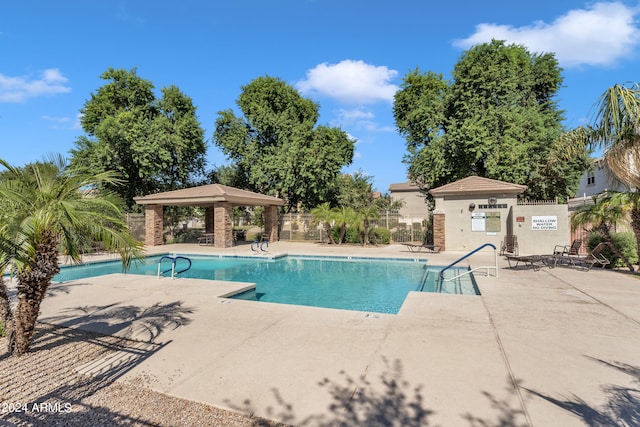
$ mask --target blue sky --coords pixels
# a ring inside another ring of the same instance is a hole
[[[44,158],[49,153],[67,154],[82,133],[78,119],[80,108],[105,81],[98,77],[109,68],[136,69],[139,76],[154,83],[158,96],[160,88],[174,84],[193,100],[208,141],[208,168],[228,162],[210,141],[218,111],[234,107],[242,86],[265,74],[283,79],[320,105],[320,123],[341,127],[357,140],[354,162],[344,172],[361,171],[372,176],[375,188],[385,193],[391,183],[406,181],[405,142],[396,131],[392,113],[393,95],[409,70],[434,71],[448,77],[465,49],[493,38],[524,45],[532,52],[554,52],[563,70],[564,84],[557,97],[560,108],[566,111],[565,127],[572,128],[591,120],[595,103],[604,90],[612,85],[640,81],[640,1],[599,2],[543,0],[532,2],[456,0],[438,3],[414,0],[238,0],[223,2],[202,0],[164,1],[123,1],[103,2],[83,0],[37,1],[3,2],[0,18],[0,158],[18,166]]]

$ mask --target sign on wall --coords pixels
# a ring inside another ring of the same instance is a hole
[[[500,212],[490,212],[486,214],[486,231],[489,232],[499,232],[501,231]]]
[[[474,232],[478,231],[482,232],[486,230],[486,217],[485,213],[472,213],[471,216],[471,231]]]
[[[557,230],[558,221],[557,220],[557,216],[532,216],[532,230]]]
[[[493,233],[501,231],[500,216],[500,212],[491,212],[487,213],[481,212],[471,213],[471,232],[484,232]]]

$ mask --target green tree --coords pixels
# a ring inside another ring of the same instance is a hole
[[[109,81],[97,91],[83,106],[81,124],[87,135],[82,136],[75,142],[76,148],[72,150],[72,164],[87,171],[98,172],[115,171],[126,185],[104,184],[108,190],[119,194],[124,200],[128,211],[135,207],[134,197],[161,191],[179,189],[189,185],[196,177],[204,172],[206,148],[203,131],[196,117],[196,109],[191,99],[174,86],[163,88],[161,98],[157,99],[153,92],[154,87],[152,83],[139,77],[134,69],[130,71],[109,68],[100,78]]]
[[[379,212],[380,208],[374,195],[372,183],[373,177],[365,174],[361,171],[356,171],[355,173],[342,175],[339,180],[339,187],[338,202],[340,206],[352,209],[356,217],[351,223],[350,226],[362,227],[362,235],[361,242],[365,245],[369,244],[370,219],[379,218]]]
[[[217,183],[228,186],[239,188],[246,188],[247,184],[244,180],[246,177],[244,173],[238,169],[238,165],[234,164],[224,165],[215,167],[207,173],[207,184],[212,184]]]
[[[245,174],[248,187],[254,191],[279,197],[285,200],[285,207],[288,212],[299,207],[310,208],[331,199],[335,191],[335,181],[342,167],[351,163],[355,144],[342,129],[316,125],[318,118],[318,105],[300,95],[296,89],[279,79],[266,76],[258,78],[243,87],[237,103],[244,117],[237,117],[231,109],[220,112],[215,124],[214,142],[237,166],[239,173]]]
[[[338,205],[352,208],[357,210],[362,207],[371,205],[374,200],[374,193],[372,184],[373,178],[359,170],[351,174],[343,174],[338,179],[338,188],[337,201]]]
[[[10,265],[15,274],[17,291],[17,305],[13,311],[5,309],[9,304],[5,285],[0,278],[0,307],[10,335],[9,351],[18,356],[27,352],[31,342],[41,303],[52,279],[59,272],[58,255],[65,255],[76,262],[80,261],[81,251],[94,241],[103,242],[106,249],[120,254],[124,268],[128,267],[133,258],[141,256],[141,245],[132,238],[123,220],[123,216],[114,198],[108,195],[101,195],[93,190],[105,184],[115,185],[118,181],[112,172],[84,174],[70,169],[62,157],[56,157],[45,167],[35,165],[19,169],[0,159],[0,165],[7,169],[0,182],[0,234],[0,267],[4,268]]]
[[[376,204],[381,211],[396,211],[400,209],[406,205],[406,201],[401,199],[394,199],[390,193],[385,193],[380,196],[380,198],[376,199]]]
[[[593,196],[593,203],[585,206],[574,213],[571,217],[571,224],[573,231],[581,226],[593,227],[594,230],[601,234],[604,241],[620,259],[622,259],[631,272],[634,272],[634,267],[616,245],[611,236],[611,228],[617,224],[624,221],[628,214],[628,205],[612,202],[610,198],[605,195]]]
[[[408,164],[411,179],[422,187],[433,188],[469,176],[475,175],[528,185],[527,196],[546,199],[555,197],[564,198],[574,193],[582,173],[588,167],[586,150],[570,162],[558,163],[550,156],[553,144],[563,131],[561,124],[563,116],[553,99],[563,82],[556,60],[552,54],[530,54],[525,47],[494,40],[490,43],[480,44],[465,52],[454,68],[451,83],[431,71],[423,75],[417,69],[405,77],[400,91],[395,94],[394,115],[398,129],[407,141],[407,154],[404,161]]]

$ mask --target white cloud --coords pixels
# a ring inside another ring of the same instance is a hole
[[[372,119],[376,116],[370,111],[361,109],[349,110],[341,109],[339,112],[339,116],[342,121],[348,122],[352,122],[365,119]]]
[[[520,27],[484,23],[476,26],[476,32],[466,39],[456,40],[453,44],[465,49],[478,44],[488,42],[492,39],[505,40],[509,43],[525,45],[530,52],[553,52],[562,67],[572,67],[584,65],[599,66],[607,66],[633,54],[634,50],[640,43],[640,28],[634,19],[640,12],[640,8],[631,8],[619,2],[600,2],[584,9],[571,10],[551,23],[537,22],[530,26]]]
[[[375,114],[369,110],[363,108],[351,109],[353,110],[341,109],[337,112],[337,118],[332,121],[332,125],[341,127],[346,126],[359,131],[380,132],[396,132],[395,128],[391,126],[380,126],[376,119]]]
[[[391,70],[384,66],[373,66],[362,61],[344,60],[337,64],[322,63],[307,72],[306,79],[297,82],[296,86],[304,94],[311,94],[315,93],[336,99],[344,103],[365,104],[381,101],[392,102],[394,94],[398,90],[398,86],[390,83],[399,73],[395,70]]]
[[[42,116],[42,119],[54,123],[54,129],[65,129],[70,130],[81,129],[80,121],[83,114],[77,114],[75,118],[67,117],[58,117],[50,116],[46,115]]]
[[[72,119],[68,117],[55,117],[46,115],[41,117],[47,121],[54,122],[60,124],[65,124],[69,123],[73,120]]]
[[[0,102],[13,103],[19,103],[24,102],[28,99],[48,95],[52,95],[71,92],[71,88],[66,85],[68,79],[62,75],[58,69],[45,69],[39,78],[35,79],[23,76],[19,77],[10,77],[0,74]]]

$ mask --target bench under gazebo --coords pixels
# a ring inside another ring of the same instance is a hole
[[[206,185],[148,195],[134,198],[136,203],[145,206],[145,245],[150,246],[158,246],[163,244],[163,206],[190,206],[201,207],[205,209],[205,233],[213,234],[213,245],[217,248],[233,247],[233,233],[232,210],[233,206],[261,206],[265,207],[264,214],[265,233],[270,241],[278,241],[278,217],[277,208],[284,205],[284,201],[278,198],[219,184]]]

